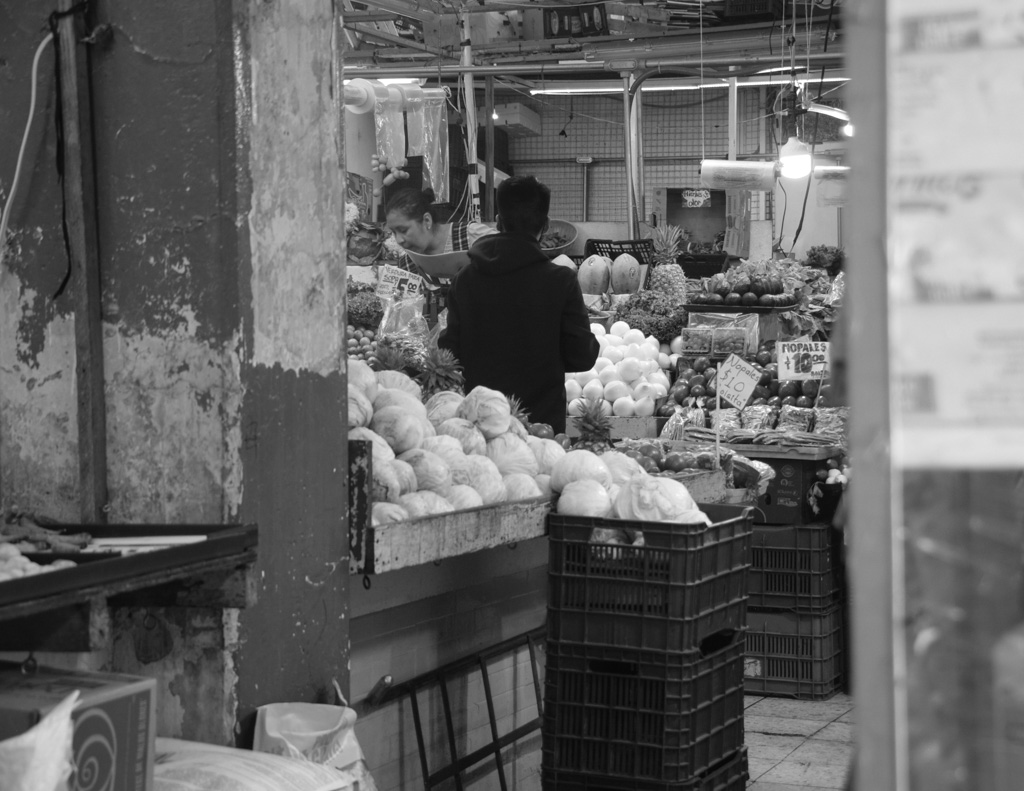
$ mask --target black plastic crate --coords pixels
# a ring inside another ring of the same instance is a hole
[[[749,584],[749,607],[816,611],[828,609],[843,599],[841,573],[836,543],[841,540],[841,535],[828,524],[809,525],[755,525],[753,530]]]
[[[584,244],[584,252],[586,257],[595,254],[607,257],[613,260],[619,255],[627,253],[635,257],[641,265],[646,267],[642,288],[647,288],[653,268],[655,251],[653,239],[623,240],[587,239]]]
[[[677,256],[677,262],[682,268],[687,278],[701,278],[710,277],[725,270],[728,259],[728,253],[695,254],[685,253]]]
[[[749,562],[753,509],[744,506],[701,505],[713,525],[689,525],[569,516],[553,514],[548,516],[549,552],[548,638],[553,641],[676,652],[696,650],[702,639],[721,630],[742,628],[746,622]],[[645,546],[590,543],[593,527],[631,528],[644,531]]]
[[[827,700],[841,689],[844,675],[844,634],[843,608],[838,605],[820,614],[751,609],[748,613],[747,645],[744,666],[744,683],[747,694],[759,694],[811,700]]]
[[[670,783],[623,778],[611,778],[601,775],[590,775],[583,773],[561,772],[544,769],[542,775],[544,791],[744,791],[749,776],[747,750],[744,746],[704,774],[680,783]]]
[[[724,632],[713,640],[708,654],[642,651],[627,649],[600,649],[585,645],[548,642],[545,680],[543,765],[553,770],[614,777],[679,783],[697,776],[743,746],[743,693],[744,641],[742,632]]]

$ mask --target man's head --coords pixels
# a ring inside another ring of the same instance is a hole
[[[503,181],[497,188],[496,203],[499,230],[510,233],[522,233],[538,239],[547,227],[550,202],[550,189],[532,176],[511,177]]]

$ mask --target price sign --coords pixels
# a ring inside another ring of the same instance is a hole
[[[731,354],[720,367],[715,377],[715,385],[720,399],[741,410],[750,399],[763,373],[735,354]]]
[[[391,265],[386,265],[381,268],[378,285],[376,291],[376,295],[384,299],[392,298],[397,301],[414,297],[421,293],[423,289],[423,278],[413,273]]]
[[[778,368],[778,379],[783,380],[803,380],[810,379],[821,380],[828,377],[830,366],[830,344],[826,342],[802,341],[780,342],[777,346]]]
[[[701,189],[687,188],[682,190],[682,203],[685,208],[702,208],[711,206],[711,198],[709,189]]]

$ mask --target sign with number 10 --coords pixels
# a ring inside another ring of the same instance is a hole
[[[830,365],[830,348],[828,342],[799,341],[780,342],[777,346],[778,368],[779,380],[824,379],[828,377]]]
[[[731,354],[721,365],[715,377],[715,384],[720,399],[741,410],[750,399],[762,375],[761,371],[735,354]]]

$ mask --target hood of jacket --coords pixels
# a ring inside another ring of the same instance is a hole
[[[483,237],[475,243],[468,253],[470,260],[478,266],[481,273],[487,275],[499,275],[548,261],[540,246],[540,241],[523,234],[500,233]]]

